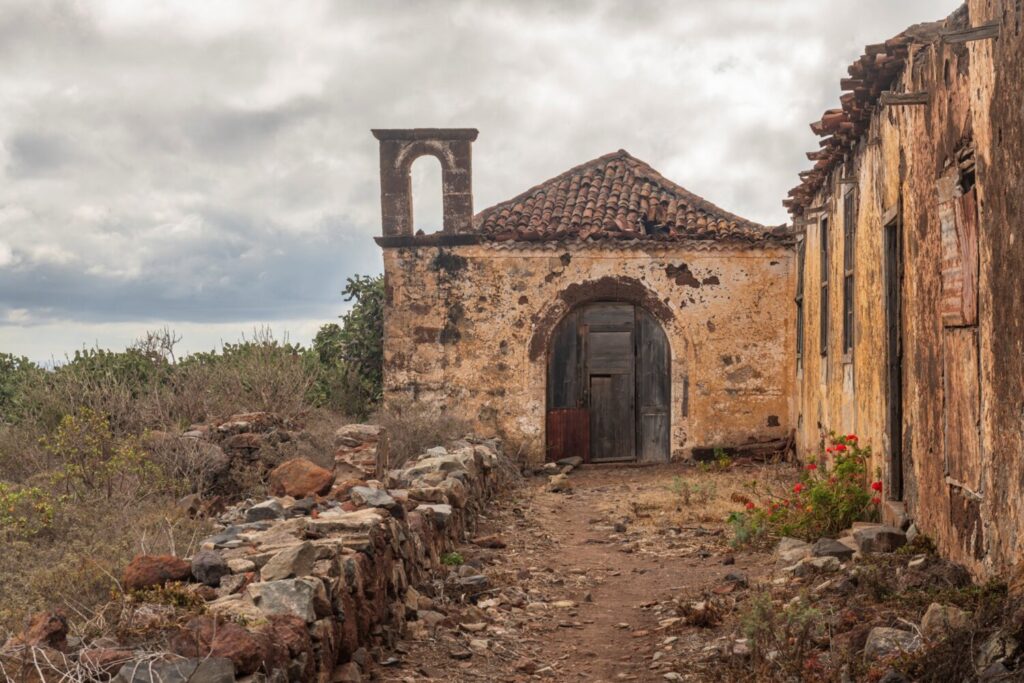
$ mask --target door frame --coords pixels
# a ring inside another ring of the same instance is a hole
[[[596,304],[622,304],[633,306],[634,320],[632,332],[633,362],[632,380],[633,384],[632,410],[633,416],[633,452],[630,458],[603,459],[595,462],[608,463],[670,462],[671,458],[671,444],[674,383],[672,379],[672,349],[665,323],[645,306],[632,299],[600,298],[575,304],[554,326],[546,348],[544,368],[545,389],[545,434],[544,438],[545,460],[552,461],[553,433],[561,439],[570,439],[582,429],[587,431],[585,462],[591,462],[593,447],[590,438],[589,386],[590,380],[587,357],[587,327],[583,322],[583,309]],[[640,366],[640,315],[647,316],[663,337],[664,373],[666,377],[664,418],[667,435],[664,446],[657,460],[644,457],[642,414],[648,407],[643,406],[639,384],[641,380]],[[571,355],[576,365],[569,371],[576,377],[570,383],[576,387],[576,406],[552,406],[553,359],[556,342],[559,338],[558,332],[571,316],[575,316],[576,351]],[[583,439],[577,438],[579,445],[583,446]],[[558,448],[564,447],[566,443],[559,443]],[[574,424],[585,419],[585,424]]]
[[[884,245],[883,256],[884,262],[886,353],[886,433],[888,441],[888,451],[886,461],[888,478],[887,487],[889,500],[900,501],[904,500],[905,474],[903,412],[903,283],[904,278],[901,201],[887,212],[883,219]]]

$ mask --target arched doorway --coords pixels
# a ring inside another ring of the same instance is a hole
[[[580,456],[587,462],[643,461],[668,461],[669,455],[670,356],[667,337],[657,320],[644,309],[631,303],[615,302],[595,302],[576,307],[558,324],[552,336],[548,356],[547,389],[547,460],[552,461],[571,456]]]

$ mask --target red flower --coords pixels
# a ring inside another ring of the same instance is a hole
[[[847,446],[843,444],[836,444],[834,448],[835,451],[845,451],[847,450]]]
[[[876,481],[871,484],[871,489],[872,489],[877,492],[881,492],[883,487],[882,482],[878,481]]]
[[[809,471],[813,471],[818,469],[818,466],[814,463],[810,463],[805,466],[805,468]]]
[[[881,503],[881,498],[877,496],[871,499],[871,503],[877,505]]]
[[[797,483],[793,488],[793,492],[798,494],[802,491],[804,487],[802,483]]]
[[[835,476],[831,476],[828,481],[829,481],[830,484],[834,484],[838,481],[837,480]]]
[[[756,509],[756,507],[755,503],[751,502],[747,502],[745,506],[748,511],[752,511],[752,510]]]
[[[826,453],[830,453],[834,451],[833,447],[830,446],[825,449],[826,451]]]
[[[846,440],[855,442],[859,439],[858,438],[856,434],[850,434],[846,436]]]

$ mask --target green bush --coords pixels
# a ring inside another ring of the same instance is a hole
[[[769,534],[815,540],[823,536],[833,536],[851,526],[854,521],[878,521],[882,487],[881,481],[869,481],[870,447],[859,447],[857,435],[830,435],[830,445],[825,448],[820,463],[813,461],[805,465],[801,479],[788,493],[783,494],[761,489],[755,481],[749,488],[759,501],[748,501],[744,510],[732,513],[728,520],[733,529],[735,544],[747,543]]]

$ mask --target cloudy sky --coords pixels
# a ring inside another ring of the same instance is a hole
[[[183,334],[186,349],[207,350],[265,323],[296,341],[308,341],[319,325],[345,310],[339,291],[350,274],[380,272],[380,254],[370,238],[380,230],[377,149],[370,127],[477,127],[481,132],[474,148],[475,202],[479,210],[583,161],[623,147],[684,186],[735,213],[770,225],[786,221],[780,202],[817,142],[806,124],[838,101],[838,80],[867,43],[878,42],[917,22],[942,18],[958,4],[955,0],[661,0],[345,1],[181,0],[0,0],[0,349],[45,361],[86,345],[121,348],[147,330],[169,325]],[[414,165],[418,228],[439,221],[439,169],[429,157]]]

